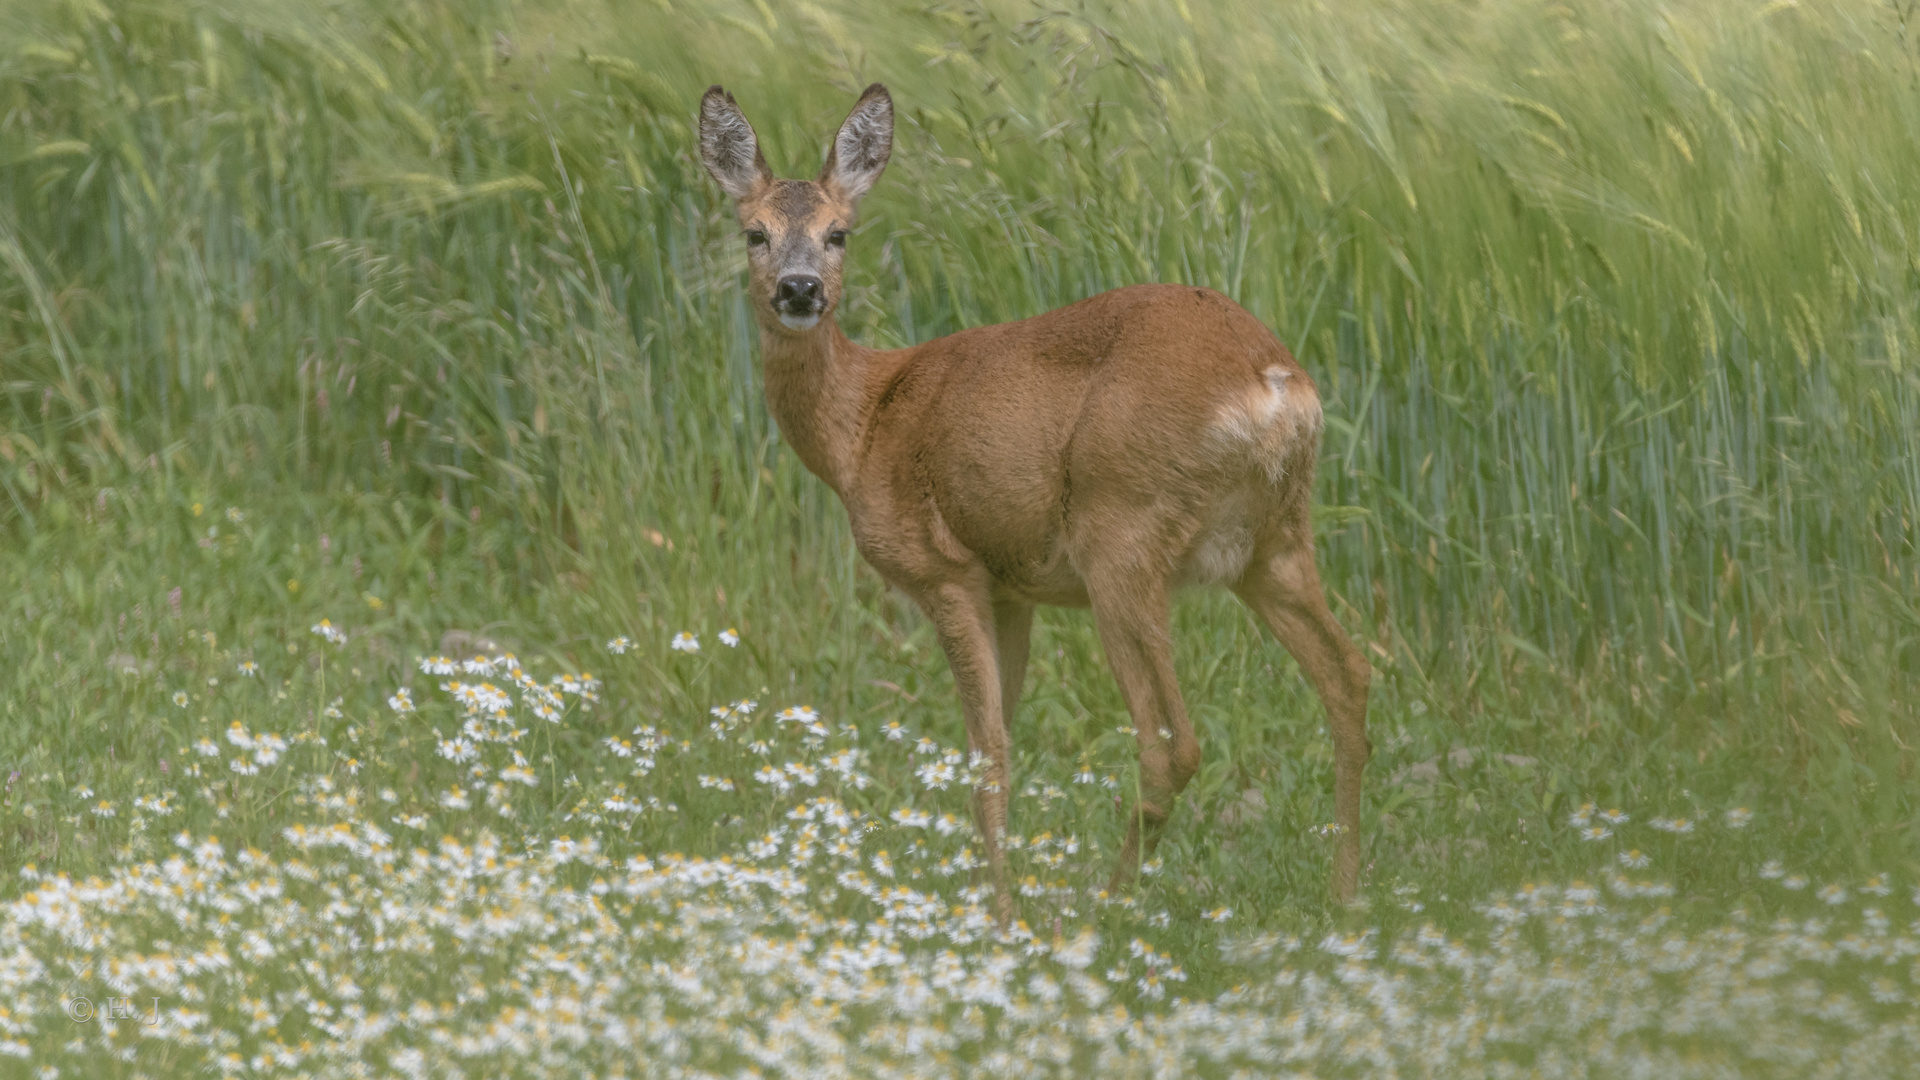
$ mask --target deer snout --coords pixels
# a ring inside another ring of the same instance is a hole
[[[820,278],[810,275],[789,275],[779,279],[772,303],[778,313],[801,317],[818,314],[824,307],[824,287]]]

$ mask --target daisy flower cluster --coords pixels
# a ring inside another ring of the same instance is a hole
[[[1813,884],[1776,861],[1754,872],[1772,891],[1732,912],[1702,906],[1662,866],[1687,844],[1753,826],[1743,807],[1673,818],[1590,804],[1574,811],[1569,828],[1608,830],[1595,874],[1498,891],[1447,928],[1423,920],[1419,885],[1380,886],[1391,919],[1290,934],[1263,927],[1261,912],[1200,904],[1180,919],[1141,900],[1173,886],[1179,863],[1148,860],[1141,893],[1113,895],[1102,886],[1110,854],[1078,830],[1112,803],[1091,762],[1059,776],[1023,775],[1013,793],[1020,832],[1001,837],[1019,910],[1010,925],[995,923],[968,801],[987,780],[980,757],[895,721],[860,729],[807,706],[740,697],[685,714],[639,715],[586,673],[535,680],[510,654],[420,660],[439,690],[368,693],[374,711],[423,745],[413,786],[362,781],[291,702],[187,748],[200,803],[168,788],[127,799],[75,787],[94,829],[124,839],[98,873],[79,877],[22,867],[0,898],[0,1058],[31,1076],[436,1077],[464,1075],[1032,1077],[1218,1075],[1801,1077],[1843,1061],[1847,1076],[1902,1076],[1920,1039],[1920,893],[1887,875]],[[1228,981],[1204,991],[1190,944],[1196,931],[1215,944]],[[137,1000],[139,1014],[73,1019],[81,1001]],[[372,719],[347,706],[328,733],[352,747]],[[231,798],[233,816],[179,811]]]

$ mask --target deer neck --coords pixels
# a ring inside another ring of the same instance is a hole
[[[854,477],[863,435],[872,409],[874,376],[885,363],[886,352],[862,347],[846,337],[829,314],[809,331],[797,333],[765,326],[761,330],[764,383],[769,409],[783,437],[807,467],[844,497]]]

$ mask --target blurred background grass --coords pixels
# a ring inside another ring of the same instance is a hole
[[[840,506],[780,445],[762,404],[735,223],[690,153],[697,95],[717,81],[738,95],[779,174],[811,176],[857,88],[884,80],[900,106],[894,159],[852,242],[843,325],[868,344],[897,345],[1042,311],[1130,281],[1192,281],[1224,290],[1278,330],[1324,390],[1329,426],[1318,489],[1323,571],[1339,615],[1381,670],[1374,777],[1463,741],[1533,755],[1550,765],[1446,804],[1455,812],[1550,813],[1573,793],[1667,788],[1765,795],[1861,863],[1910,860],[1920,594],[1920,19],[1911,2],[1416,2],[1029,6],[1012,3],[153,2],[15,2],[0,17],[0,466],[10,617],[0,631],[12,683],[0,757],[34,775],[93,777],[166,731],[158,696],[129,707],[107,668],[207,650],[297,652],[306,622],[352,610],[394,679],[449,626],[492,629],[565,653],[629,631],[643,640],[642,709],[697,717],[709,702],[669,666],[670,633],[740,624],[756,653],[740,679],[863,721],[912,707],[959,738],[943,663],[915,619],[853,555]],[[1230,600],[1183,601],[1180,664],[1209,755],[1196,801],[1261,784],[1294,794],[1272,858],[1328,813],[1318,707]],[[1071,764],[1123,715],[1084,615],[1051,612],[1041,624],[1022,753]],[[1406,803],[1383,783],[1372,813]]]

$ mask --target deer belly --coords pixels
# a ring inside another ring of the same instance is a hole
[[[1070,560],[1063,540],[1055,537],[1043,558],[1025,562],[1009,574],[995,574],[1009,587],[1034,602],[1057,606],[1082,607],[1089,605],[1088,593],[1084,582]]]

